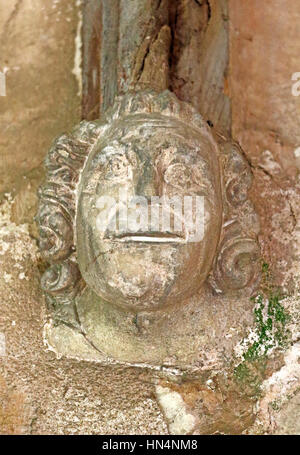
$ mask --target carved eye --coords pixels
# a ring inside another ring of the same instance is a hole
[[[188,167],[181,163],[175,163],[177,164],[173,164],[168,167],[164,174],[164,179],[166,183],[179,188],[190,185],[192,181],[192,178],[191,171]]]
[[[129,163],[125,155],[118,154],[107,158],[107,162],[106,169],[109,176],[114,177],[119,177],[124,176],[124,177],[128,175],[129,167]]]

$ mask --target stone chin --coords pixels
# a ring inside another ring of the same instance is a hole
[[[109,246],[113,250],[106,254],[101,255],[101,260],[97,260],[87,274],[81,269],[84,278],[90,288],[98,295],[108,302],[134,310],[153,310],[165,306],[177,304],[198,292],[207,276],[208,270],[207,260],[202,263],[201,245],[190,244],[180,245],[163,245],[155,244],[151,245],[142,243],[138,245],[127,244],[117,245],[111,242]]]

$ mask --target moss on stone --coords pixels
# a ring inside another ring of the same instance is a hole
[[[250,343],[247,349],[242,355],[242,362],[237,365],[234,370],[234,376],[239,382],[251,384],[257,392],[260,387],[259,383],[263,381],[263,375],[266,368],[268,356],[271,350],[285,350],[289,344],[289,332],[287,327],[290,317],[281,303],[284,298],[278,290],[274,289],[271,283],[271,272],[268,264],[264,262],[262,265],[262,272],[263,276],[261,292],[255,297],[250,298],[254,304],[254,320],[255,324],[254,335],[254,341]]]

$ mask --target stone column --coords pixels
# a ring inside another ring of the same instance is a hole
[[[175,93],[180,100],[190,102],[204,117],[212,125],[222,132],[228,134],[231,126],[230,102],[226,93],[228,57],[228,11],[227,0],[207,0],[203,1],[189,0],[87,0],[84,5],[83,26],[83,118],[91,120],[99,117],[104,110],[112,104],[116,94],[123,94],[130,89],[151,87],[159,92],[168,88]]]
[[[171,42],[171,29],[169,25],[169,0],[132,0],[128,1],[120,0],[97,0],[95,1],[87,1],[84,6],[83,37],[83,118],[91,119],[99,117],[102,112],[113,103],[115,96],[138,86],[144,88],[148,86],[161,91],[169,86],[169,58]]]

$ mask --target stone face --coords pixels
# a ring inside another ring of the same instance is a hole
[[[40,230],[40,249],[44,258],[52,264],[42,277],[42,287],[46,292],[56,322],[68,324],[85,336],[87,341],[99,351],[99,361],[103,361],[103,353],[109,359],[133,364],[176,367],[184,369],[205,363],[209,343],[212,357],[219,358],[222,349],[228,350],[240,332],[240,328],[228,344],[225,338],[221,344],[211,337],[218,324],[218,320],[207,323],[211,316],[211,308],[220,315],[227,306],[230,313],[218,339],[222,339],[225,332],[243,320],[246,326],[252,306],[242,299],[245,311],[241,319],[228,303],[229,298],[236,305],[242,295],[250,296],[259,282],[259,251],[256,240],[260,224],[247,195],[252,182],[250,169],[237,145],[214,137],[208,125],[191,106],[178,100],[175,95],[166,90],[159,94],[149,90],[121,96],[100,121],[81,123],[69,136],[65,135],[55,141],[46,159],[47,178],[40,190],[40,204],[37,218]],[[57,349],[64,344],[59,338],[64,332],[54,328],[48,332]],[[74,335],[74,347],[68,342],[70,356],[75,356],[79,338]],[[90,358],[85,343],[76,355]],[[203,208],[195,210],[196,196],[203,204]],[[190,213],[186,207],[186,198],[191,198]]]
[[[219,157],[218,147],[205,123],[199,118],[198,122],[184,105],[179,105],[174,96],[165,91],[160,95],[143,92],[120,100],[114,111],[118,113],[120,119],[110,121],[107,131],[99,132],[99,138],[89,155],[79,183],[76,232],[77,256],[83,278],[90,288],[107,301],[136,311],[153,309],[176,304],[196,293],[203,284],[212,266],[220,236],[222,215]],[[204,213],[199,213],[195,226],[192,210],[189,216],[184,197],[204,197]],[[136,205],[141,197],[145,198],[145,217],[140,222]],[[115,213],[106,217],[105,207],[108,199],[116,202]],[[190,113],[192,124],[183,123]],[[162,201],[163,196],[171,201],[169,205]],[[172,201],[173,197],[180,206],[178,210]],[[174,226],[170,224],[174,216]],[[205,235],[203,240],[202,223]],[[150,203],[152,212],[149,217]],[[181,109],[182,114],[175,113]]]

